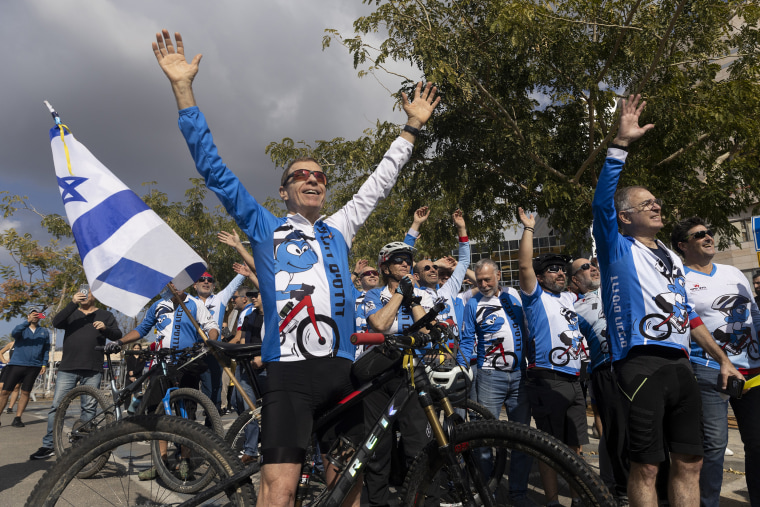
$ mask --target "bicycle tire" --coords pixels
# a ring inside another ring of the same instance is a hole
[[[484,420],[493,420],[497,419],[485,406],[469,398],[465,398],[460,402],[451,404],[456,409],[461,409],[466,410],[466,414],[465,421]]]
[[[96,429],[103,427],[115,421],[115,413],[113,403],[100,391],[91,386],[79,385],[70,390],[62,399],[57,408],[54,420],[53,433],[53,447],[57,458],[61,457],[67,449]],[[105,454],[93,460],[88,467],[83,468],[80,472],[79,478],[86,478],[98,472],[110,458]],[[84,422],[81,418],[81,410],[77,409],[77,405],[82,406],[85,397],[93,398],[95,404],[93,417]]]
[[[192,474],[183,480],[173,466],[179,466],[179,459],[170,460],[169,467],[161,458],[159,440],[152,440],[151,445],[151,451],[158,474],[171,490],[178,492],[190,494],[199,491],[213,479],[213,469],[204,467],[203,474]],[[191,421],[196,419],[196,410],[202,408],[211,425],[211,429],[221,437],[225,436],[222,420],[215,406],[208,397],[198,390],[191,388],[180,388],[171,392],[169,402],[175,417],[184,417],[177,413],[180,402],[189,403],[184,409],[192,411],[192,414],[188,414]],[[162,402],[155,411],[155,415],[165,415],[165,408]],[[195,456],[190,456],[189,461],[194,470],[199,469],[199,464],[195,462]]]
[[[138,483],[134,472],[145,464],[140,460],[149,455],[143,441],[163,439],[180,442],[202,455],[218,477],[227,478],[242,470],[242,466],[220,437],[204,426],[182,418],[151,415],[141,415],[126,418],[99,429],[80,441],[46,472],[34,488],[26,502],[27,507],[63,505],[158,505],[181,502],[192,498],[192,495],[180,495],[161,486],[160,482]],[[249,481],[227,490],[223,496],[206,505],[246,506],[255,504],[256,494]],[[109,462],[103,471],[94,477],[86,480],[77,479],[77,473],[91,461],[106,453],[110,454]],[[88,497],[94,494],[95,500]]]
[[[550,361],[553,365],[558,366],[563,366],[569,363],[570,359],[570,354],[569,350],[563,347],[556,347],[550,350]],[[564,356],[564,360],[562,359]]]
[[[476,421],[457,426],[453,429],[450,440],[460,464],[467,453],[476,454],[478,448],[500,448],[520,451],[550,466],[579,494],[584,506],[613,507],[616,502],[593,469],[580,457],[554,437],[528,426],[504,421]],[[455,495],[448,473],[444,467],[445,457],[440,454],[437,443],[433,441],[426,446],[415,459],[405,479],[402,491],[402,506],[439,505],[445,499]],[[507,500],[499,497],[503,492],[499,490],[503,482],[499,479],[487,482],[494,503],[501,504]],[[483,504],[476,491],[468,491],[468,498],[458,500],[464,504],[474,498],[479,506]],[[468,471],[464,468],[463,473],[469,478]]]
[[[639,333],[649,340],[661,341],[667,339],[671,334],[673,329],[669,318],[667,320],[663,320],[665,317],[659,314],[648,314],[639,322]],[[650,330],[655,328],[649,325],[656,321],[658,326],[665,326],[665,332],[656,331],[656,333],[650,333]]]
[[[246,410],[239,415],[227,431],[224,437],[225,442],[229,445],[238,456],[243,450],[245,439],[245,427],[253,421],[255,416],[257,421],[260,422],[260,416],[261,408],[260,404],[253,410]]]

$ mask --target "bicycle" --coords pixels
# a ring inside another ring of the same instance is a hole
[[[320,506],[339,506],[360,478],[378,440],[388,435],[403,406],[414,397],[418,398],[436,437],[415,459],[404,482],[402,498],[405,505],[438,505],[444,502],[465,505],[499,505],[506,482],[503,477],[511,450],[520,450],[547,464],[558,472],[581,499],[584,505],[613,506],[615,501],[591,467],[557,439],[530,427],[505,421],[484,421],[464,422],[455,412],[446,393],[431,383],[422,370],[405,367],[415,355],[414,350],[423,350],[432,344],[434,350],[444,350],[441,328],[433,320],[438,310],[434,309],[412,329],[402,336],[367,335],[359,339],[362,343],[381,344],[375,360],[385,355],[386,362],[377,361],[372,384],[377,387],[392,378],[403,376],[405,381],[393,395],[384,412],[362,442],[355,446],[341,438],[327,454],[340,470],[340,474],[332,487],[323,491],[311,505]],[[46,473],[27,501],[27,505],[54,505],[61,495],[81,490],[75,480],[76,472],[64,467],[82,466],[83,460],[111,449],[106,439],[118,433],[122,442],[141,438],[180,438],[179,429],[163,424],[159,433],[156,421],[143,418],[120,421],[93,434],[92,438],[84,440],[58,464]],[[249,477],[259,469],[256,462],[240,470],[240,463],[217,437],[204,428],[196,427],[192,435],[193,442],[205,456],[214,456],[213,466],[219,475],[215,483],[180,505],[186,506],[230,503],[240,506],[256,497]],[[316,428],[331,423],[361,397],[355,396],[326,411],[315,423]],[[443,411],[443,423],[439,419],[433,403],[437,400]],[[486,473],[482,467],[484,455],[493,456]],[[430,336],[417,331],[424,326],[430,328]],[[123,481],[131,480],[128,474]]]
[[[165,379],[176,379],[188,368],[205,355],[205,351],[197,346],[181,350],[169,349],[127,351],[127,354],[139,355],[143,360],[155,360],[155,364],[133,382],[122,389],[118,389],[110,356],[106,354],[107,368],[107,378],[112,398],[112,402],[99,390],[89,386],[80,385],[68,392],[59,404],[54,421],[53,444],[57,458],[61,458],[67,449],[97,429],[124,418],[129,414],[145,414],[152,402],[150,395],[139,396],[146,380],[156,374],[152,382],[163,385]],[[157,414],[174,415],[195,420],[197,408],[202,408],[213,430],[219,434],[223,434],[223,423],[212,401],[197,389],[168,387],[156,410]],[[211,480],[208,474],[194,474],[195,479],[191,480],[174,472],[171,460],[168,464],[158,458],[156,465],[157,473],[170,487],[189,492],[200,489]],[[86,478],[98,473],[109,459],[109,454],[102,454],[81,470],[79,477]],[[150,449],[156,456],[160,456],[159,444],[155,442]],[[190,459],[191,468],[198,469],[200,464]],[[174,455],[175,465],[179,465],[180,457]],[[171,362],[182,363],[176,369]]]

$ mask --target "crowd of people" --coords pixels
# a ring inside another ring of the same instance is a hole
[[[50,425],[61,396],[76,384],[100,383],[100,361],[92,346],[105,343],[107,353],[146,337],[155,327],[161,347],[186,347],[201,339],[178,303],[180,297],[209,338],[261,344],[263,353],[254,362],[257,383],[264,386],[261,443],[257,425],[250,425],[242,461],[262,460],[259,506],[292,505],[315,414],[352,392],[351,365],[369,350],[355,348],[348,339],[353,332],[402,333],[439,301],[446,305],[438,318],[457,324],[461,337],[456,353],[459,363],[474,372],[470,395],[499,418],[504,408],[508,420],[534,426],[556,437],[579,453],[588,442],[586,384],[600,419],[601,476],[621,504],[658,505],[657,474],[668,464],[667,494],[671,505],[718,505],[728,433],[728,404],[732,407],[745,447],[747,484],[751,504],[760,506],[760,426],[752,422],[759,409],[760,389],[729,397],[731,385],[760,373],[758,346],[760,312],[747,279],[734,267],[712,263],[716,248],[712,232],[701,218],[687,218],[674,225],[669,248],[656,237],[662,226],[662,201],[640,186],[617,188],[631,145],[654,127],[638,123],[645,105],[637,95],[621,101],[619,129],[608,150],[592,204],[596,256],[590,258],[534,252],[535,215],[518,210],[523,230],[518,252],[519,282],[515,288],[503,284],[500,264],[483,258],[471,267],[469,239],[462,211],[453,211],[452,220],[458,244],[458,258],[416,259],[414,245],[431,211],[425,206],[416,211],[405,239],[387,243],[378,253],[376,267],[366,258],[348,266],[354,235],[383,197],[387,196],[412,152],[414,141],[440,101],[434,86],[417,84],[413,99],[402,96],[407,122],[378,165],[351,200],[330,217],[321,215],[329,180],[317,160],[302,157],[290,163],[282,175],[279,193],[289,214],[276,218],[253,198],[219,156],[206,120],[196,105],[192,84],[202,58],[185,59],[182,36],[162,31],[153,45],[154,53],[173,90],[179,111],[179,125],[201,176],[250,240],[252,254],[234,233],[220,233],[219,240],[237,250],[245,262],[234,267],[239,274],[217,294],[214,275],[205,272],[194,286],[196,296],[184,293],[155,302],[139,326],[122,337],[109,312],[95,308],[92,295],[77,294],[52,323],[65,331],[63,359],[43,446],[32,458],[51,456]],[[14,332],[16,351],[0,395],[0,412],[16,384],[22,383],[18,411],[23,412],[31,384],[47,360],[47,334],[34,311]],[[336,432],[360,443],[366,425],[374,423],[396,386],[390,383],[316,440],[326,450]],[[368,505],[388,504],[389,442],[381,442],[364,476]],[[399,420],[406,456],[413,457],[430,438],[426,419],[417,403],[409,403]],[[515,505],[535,505],[528,492],[532,458],[513,451],[508,474],[510,502]],[[221,409],[225,378],[213,359],[205,371],[182,381],[198,387]],[[557,474],[541,461],[538,465],[546,505],[560,505]],[[247,391],[252,381],[239,367],[235,375]],[[307,342],[303,337],[305,327],[311,327],[321,339]],[[337,475],[334,467],[325,462],[328,483]],[[350,500],[358,506],[361,492],[357,486]],[[754,277],[755,293],[760,293],[760,276]]]

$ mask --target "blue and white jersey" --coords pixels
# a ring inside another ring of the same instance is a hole
[[[690,321],[696,318],[695,325],[699,324],[699,318],[689,304],[685,286],[684,270],[681,260],[658,240],[657,245],[670,260],[668,267],[650,248],[633,238],[619,233],[614,202],[614,196],[627,152],[612,147],[608,152],[596,189],[592,205],[594,219],[593,234],[596,241],[602,283],[601,290],[605,315],[608,321],[608,330],[613,362],[624,358],[632,347],[643,345],[655,345],[681,349],[688,357],[690,346]]]
[[[707,274],[686,268],[686,287],[689,300],[718,345],[726,354],[734,366],[743,374],[752,374],[760,372],[760,351],[758,340],[758,328],[760,328],[760,312],[754,300],[748,281],[741,271],[730,265],[714,264],[711,273]],[[692,341],[690,361],[719,370],[720,365],[694,341]]]
[[[170,299],[158,300],[148,309],[143,320],[136,329],[141,338],[145,337],[154,326],[157,334],[156,342],[160,348],[187,348],[203,340],[197,332],[190,318],[187,318],[181,305],[177,305],[176,310]],[[207,335],[213,329],[219,331],[219,327],[215,320],[202,302],[194,297],[186,294],[184,304]]]
[[[366,293],[364,300],[367,318],[375,313],[385,306],[390,300],[392,295],[387,286],[373,289]],[[414,321],[410,311],[401,306],[393,323],[387,333],[391,334],[396,333],[402,333],[411,326],[413,325]],[[414,288],[414,294],[421,297],[420,306],[427,312],[432,308],[433,304],[432,299],[427,292],[418,288]]]
[[[211,314],[217,321],[218,326],[221,328],[222,326],[227,304],[232,296],[246,278],[242,275],[238,274],[223,290],[215,294],[211,294],[204,302],[200,297]]]
[[[524,342],[526,335],[524,324],[525,318],[519,294],[514,288],[500,288],[498,295],[488,297],[480,293],[470,298],[465,308],[460,348],[464,357],[469,358],[476,342],[478,368],[503,371],[512,371],[524,367]]]
[[[529,334],[528,355],[528,368],[537,367],[554,370],[573,375],[580,375],[581,361],[588,356],[583,341],[583,337],[578,328],[578,319],[573,307],[575,295],[568,292],[557,294],[545,291],[537,282],[533,293],[529,294],[521,290],[521,297],[527,320]]]
[[[239,312],[236,329],[239,330],[242,328],[245,317],[249,316],[253,311],[254,307],[252,303],[249,303],[241,310]]]
[[[576,300],[574,304],[574,308],[578,316],[578,322],[580,330],[584,337],[589,348],[590,362],[588,370],[590,374],[594,369],[610,362],[611,358],[609,346],[607,339],[608,334],[606,318],[604,314],[602,300],[599,294],[599,289],[585,294],[583,298]]]
[[[266,332],[262,348],[262,361],[295,361],[318,357],[339,357],[353,359],[355,348],[348,340],[355,327],[355,301],[348,262],[348,253],[354,236],[382,198],[386,197],[395,183],[401,168],[409,159],[414,145],[401,138],[395,140],[376,169],[347,204],[332,216],[320,218],[313,224],[301,215],[276,217],[259,204],[244,188],[237,177],[222,163],[204,116],[196,106],[179,111],[179,124],[200,174],[204,177],[206,186],[214,191],[228,212],[250,239],[260,284]]]
[[[470,263],[470,249],[469,242],[460,242],[458,250],[458,262],[450,278],[442,285],[437,285],[435,288],[431,287],[421,287],[429,293],[434,302],[441,298],[447,306],[438,315],[437,320],[444,321],[451,318],[461,329],[462,320],[457,311],[457,298]]]

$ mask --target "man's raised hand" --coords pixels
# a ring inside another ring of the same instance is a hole
[[[221,231],[217,233],[217,237],[220,242],[228,245],[233,247],[237,247],[238,245],[242,245],[242,243],[237,232],[233,229],[231,233],[225,231]]]
[[[623,146],[627,146],[641,137],[648,131],[654,128],[654,124],[648,124],[642,127],[639,126],[639,118],[646,104],[646,100],[639,103],[641,95],[630,95],[628,100],[620,99],[619,103],[620,111],[620,118],[618,131],[613,143]]]
[[[528,227],[533,228],[535,227],[536,219],[536,214],[525,213],[523,208],[519,207],[518,212],[519,218],[524,227]]]
[[[425,125],[433,111],[440,101],[440,97],[436,97],[437,91],[437,87],[432,86],[432,83],[427,83],[423,91],[422,82],[418,82],[415,89],[414,98],[412,102],[408,101],[408,96],[402,91],[402,106],[408,117],[407,125],[418,129]]]
[[[171,83],[179,110],[196,105],[192,91],[192,83],[198,71],[202,55],[198,54],[193,57],[192,61],[188,63],[184,54],[184,47],[181,34],[175,31],[176,49],[173,43],[168,30],[164,29],[156,34],[156,42],[152,43],[153,51],[159,65]]]

